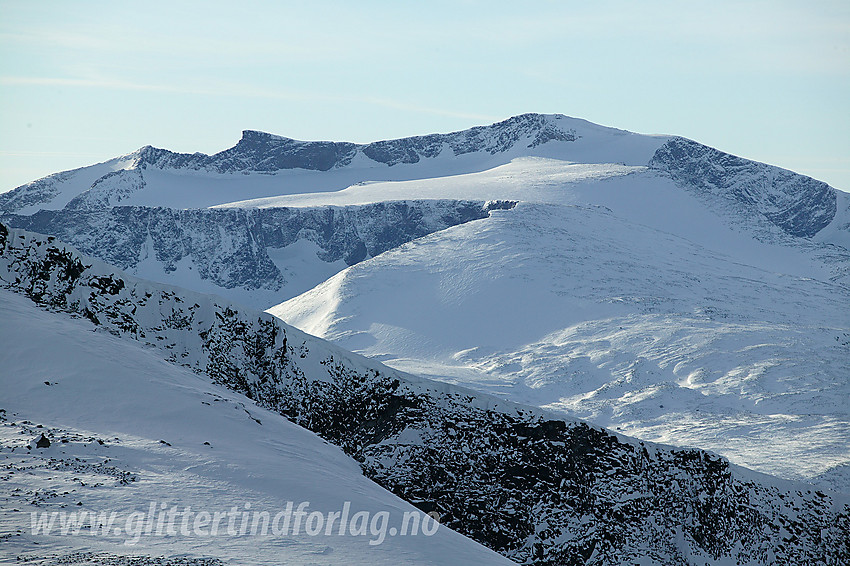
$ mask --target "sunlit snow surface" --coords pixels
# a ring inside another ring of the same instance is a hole
[[[405,198],[519,199],[515,210],[493,212],[490,219],[462,225],[422,238],[342,271],[315,289],[269,310],[287,322],[400,369],[474,387],[519,401],[549,407],[645,439],[712,450],[759,471],[848,491],[850,452],[850,291],[836,279],[834,267],[802,240],[798,245],[768,226],[742,226],[723,216],[723,210],[647,168],[617,164],[580,164],[541,158],[521,158],[487,171],[425,180],[367,183],[336,192],[293,195],[236,204],[240,206],[302,206],[359,204]]]
[[[142,536],[135,545],[127,534],[93,535],[84,528],[78,536],[31,534],[31,512],[119,512],[118,529],[132,512],[147,513],[150,503],[200,512],[227,512],[233,507],[277,514],[289,502],[309,502],[309,511],[338,512],[346,500],[353,511],[389,512],[389,526],[414,508],[364,477],[357,463],[337,448],[244,397],[160,359],[159,354],[93,329],[92,323],[41,310],[24,297],[0,289],[0,368],[0,562],[22,559],[35,564],[77,563],[162,564],[162,556],[186,561],[209,559],[247,564],[511,564],[506,559],[443,527],[431,536],[387,536],[381,544],[369,545],[372,535],[306,535],[303,525],[299,534],[256,536]],[[53,443],[46,449],[25,448],[43,433],[53,434]]]

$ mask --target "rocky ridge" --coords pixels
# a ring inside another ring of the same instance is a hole
[[[356,158],[376,167],[415,163],[440,156],[455,157],[478,152],[484,155],[495,155],[513,150],[532,149],[552,141],[573,142],[580,137],[573,127],[558,124],[567,118],[559,115],[523,114],[494,124],[446,134],[435,134],[362,144],[322,141],[301,141],[247,129],[235,146],[212,155],[200,153],[187,154],[146,146],[130,154],[111,161],[103,171],[94,172],[92,180],[87,180],[66,206],[75,210],[89,210],[116,205],[129,196],[145,187],[144,171],[149,168],[211,175],[246,174],[270,174],[286,170],[327,171],[348,167]],[[48,204],[60,194],[63,184],[84,168],[55,174],[32,182],[0,195],[0,214],[18,213],[24,208]]]
[[[435,134],[360,144],[347,142],[301,141],[252,130],[243,131],[242,138],[234,147],[210,156],[202,154],[180,154],[147,146],[139,151],[137,167],[155,166],[160,168],[201,169],[222,173],[249,171],[268,172],[295,168],[325,171],[349,165],[359,153],[373,161],[391,166],[403,163],[417,163],[424,158],[435,158],[447,149],[454,156],[476,152],[499,153],[507,151],[519,144],[532,148],[552,140],[572,142],[579,138],[574,129],[561,129],[555,122],[540,114],[522,114],[494,124],[446,134]]]
[[[696,193],[704,198],[715,197],[731,208],[734,216],[751,222],[754,215],[759,215],[791,236],[810,238],[828,225],[836,215],[837,201],[836,191],[823,182],[776,167],[738,157],[684,138],[675,138],[660,146],[649,163],[649,167],[666,173],[688,190]]]

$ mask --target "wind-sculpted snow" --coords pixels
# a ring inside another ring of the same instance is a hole
[[[89,206],[92,193],[86,192],[60,211],[42,211],[30,216],[10,216],[5,219],[12,226],[55,235],[86,253],[128,271],[139,272],[141,264],[155,263],[159,269],[141,269],[141,273],[151,278],[167,279],[176,270],[195,272],[200,279],[216,285],[218,293],[227,295],[229,290],[246,291],[267,290],[279,300],[307,289],[288,289],[288,279],[268,255],[305,239],[317,246],[317,254],[312,254],[312,264],[344,262],[337,270],[425,235],[459,224],[488,217],[490,209],[513,207],[514,202],[428,201],[397,201],[350,207],[176,210],[167,208]],[[139,179],[133,170],[113,174],[111,178]],[[331,274],[323,270],[317,279],[307,283],[309,289]],[[283,266],[289,276],[297,266]],[[267,295],[257,294],[259,304]],[[243,292],[237,296],[244,301],[247,294]]]
[[[446,525],[524,564],[718,563],[840,565],[850,561],[850,501],[845,497],[764,476],[731,465],[724,459],[696,449],[674,449],[624,438],[580,422],[559,420],[538,409],[528,408],[391,370],[296,330],[268,314],[243,311],[219,299],[134,279],[96,260],[90,260],[54,239],[0,225],[0,283],[46,308],[84,317],[105,331],[136,340],[163,353],[172,362],[187,366],[312,430],[358,460],[367,476],[424,510],[438,510]]]
[[[828,184],[779,168],[737,157],[683,138],[674,138],[659,148],[650,162],[650,167],[667,172],[677,181],[696,192],[720,197],[728,201],[739,215],[749,216],[756,212],[792,236],[812,237],[831,222],[836,213],[836,193]]]

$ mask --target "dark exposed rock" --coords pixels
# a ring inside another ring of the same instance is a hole
[[[69,178],[73,171],[67,171],[54,174],[27,184],[8,192],[0,193],[0,212],[6,211],[11,212],[19,210],[25,207],[49,201],[59,193],[57,185]]]
[[[306,238],[320,247],[318,258],[329,263],[341,260],[350,266],[417,238],[452,226],[487,217],[491,210],[512,208],[517,203],[512,201],[477,202],[445,201],[398,201],[346,207],[182,210],[123,206],[95,209],[78,208],[38,212],[30,216],[9,215],[3,218],[9,225],[38,232],[55,234],[84,252],[126,270],[133,270],[150,253],[166,272],[174,271],[181,261],[189,259],[200,277],[224,288],[265,289],[279,290],[286,281],[267,253],[268,249],[282,248]]]
[[[133,193],[142,190],[146,184],[140,169],[129,169],[125,170],[114,171],[105,175],[94,182],[90,189],[72,199],[64,208],[69,211],[74,210],[89,211],[102,210],[116,204]]]
[[[240,171],[271,172],[283,169],[299,168],[325,171],[335,167],[347,165],[355,154],[356,144],[344,142],[303,142],[256,131],[246,130],[236,146],[211,156],[203,154],[181,154],[148,146],[140,150],[139,167],[154,166],[162,168],[204,169],[221,173]]]
[[[837,200],[835,191],[825,183],[786,170],[734,156],[683,138],[673,138],[658,149],[649,164],[651,168],[667,172],[675,180],[698,194],[709,194],[720,196],[741,212],[759,214],[788,234],[799,237],[811,237],[830,223],[836,214]]]
[[[36,443],[36,447],[39,448],[49,448],[51,444],[50,440],[43,434],[37,439]]]
[[[479,151],[494,154],[507,151],[524,140],[530,140],[526,147],[532,148],[550,141],[575,141],[578,137],[574,130],[563,130],[548,122],[546,116],[538,114],[522,114],[494,124],[446,134],[435,134],[375,142],[365,145],[342,142],[305,142],[246,129],[241,140],[232,148],[210,156],[202,154],[180,154],[148,146],[139,151],[139,167],[155,166],[161,168],[200,169],[222,173],[242,171],[271,172],[283,169],[299,168],[324,171],[347,166],[359,151],[371,160],[391,166],[403,163],[417,163],[423,158],[435,158],[447,147],[455,156]]]

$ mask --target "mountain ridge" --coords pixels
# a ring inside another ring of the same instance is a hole
[[[324,566],[415,564],[425,566],[455,562],[485,566],[515,563],[444,527],[428,536],[393,536],[385,531],[405,512],[426,521],[424,513],[364,477],[358,462],[327,441],[226,387],[213,384],[208,377],[164,361],[160,351],[97,330],[89,320],[42,309],[25,296],[0,287],[0,390],[0,562],[46,565],[223,566],[235,559],[253,566],[313,563],[319,555]],[[195,528],[188,514],[188,530],[177,515],[175,536],[162,537],[127,518],[150,507],[151,502],[167,503],[188,513],[252,508],[252,512],[274,515],[293,502],[309,502],[309,510],[330,513],[344,504],[355,510],[390,515],[384,534],[368,539],[353,528],[321,533],[271,528],[253,522],[246,536],[233,536],[223,528],[216,533]],[[52,445],[41,449],[34,441],[43,435]]]
[[[198,168],[208,167],[219,173],[238,171],[267,172],[293,168],[328,170],[349,165],[358,152],[375,162],[391,166],[403,163],[417,163],[420,159],[438,157],[447,146],[456,156],[479,151],[495,154],[507,151],[524,138],[532,139],[527,147],[532,148],[552,140],[571,142],[579,138],[574,128],[560,129],[556,122],[563,120],[571,122],[577,120],[566,116],[526,113],[486,126],[480,126],[443,134],[436,133],[363,143],[324,141],[304,141],[256,130],[243,130],[241,139],[233,147],[211,155],[196,154],[179,154],[147,146],[139,150],[139,165],[147,165]]]
[[[89,254],[139,276],[225,295],[238,302],[262,308],[313,287],[335,272],[415,239],[460,223],[487,219],[493,211],[512,208],[517,203],[510,201],[490,201],[410,200],[346,207],[247,209],[200,209],[178,210],[160,207],[119,206],[96,208],[66,208],[56,211],[40,211],[31,215],[0,215],[9,225],[40,233],[49,232]]]
[[[247,200],[243,191],[282,194],[339,190],[359,182],[391,179],[394,168],[405,167],[402,180],[480,171],[509,161],[513,156],[537,154],[585,163],[618,163],[645,167],[674,179],[684,187],[726,199],[739,215],[754,206],[765,218],[791,235],[810,238],[838,219],[850,222],[850,202],[838,209],[836,189],[808,177],[729,154],[679,136],[647,136],[598,125],[565,115],[527,113],[489,125],[443,134],[430,134],[359,144],[351,142],[303,141],[255,130],[243,130],[242,137],[234,146],[214,154],[180,153],[148,146],[100,164],[54,174],[0,194],[0,214],[31,214],[39,208],[93,210],[119,205],[169,206],[169,193],[186,193],[187,175],[224,175],[220,180],[197,178],[195,197],[174,195],[176,208],[194,208]],[[230,195],[218,190],[221,181],[236,175],[256,176],[251,188],[233,178],[223,187]],[[850,237],[842,227],[833,242],[846,247]],[[163,174],[179,173],[184,176],[161,186]],[[439,156],[442,169],[432,170]],[[474,154],[474,162],[459,163]],[[296,175],[272,181],[281,174]],[[315,177],[334,172],[331,177]],[[729,176],[738,180],[730,185]],[[211,182],[217,189],[213,197]]]
[[[548,153],[546,148],[553,143],[570,144],[589,136],[594,139],[608,137],[636,140],[637,145],[655,144],[654,138],[596,125],[583,120],[560,115],[522,114],[488,126],[480,126],[445,134],[432,134],[357,144],[350,142],[302,141],[254,130],[244,130],[241,139],[232,147],[211,155],[200,153],[178,153],[148,146],[100,164],[51,175],[0,194],[0,213],[32,213],[39,207],[60,208],[90,189],[107,174],[114,173],[120,177],[130,175],[127,171],[143,171],[149,168],[212,175],[230,175],[246,173],[272,175],[289,171],[320,172],[353,168],[357,170],[372,169],[372,173],[350,173],[340,188],[359,181],[370,180],[376,167],[385,176],[392,178],[394,167],[415,165],[441,157],[465,159],[477,155],[474,160],[455,167],[456,172],[479,170],[505,161],[493,161],[493,157],[525,154],[529,151]],[[74,176],[95,167],[99,173],[86,177],[78,184],[73,183]],[[137,185],[134,190],[119,188],[113,192],[130,194],[145,187]],[[650,155],[644,149],[641,164],[648,160]],[[234,194],[230,201],[243,199]],[[410,171],[405,175],[419,175]]]
[[[708,192],[738,204],[738,208],[754,208],[770,221],[792,236],[811,238],[832,222],[837,212],[837,191],[823,182],[776,167],[738,157],[684,138],[677,137],[667,142],[658,149],[648,164],[650,168],[666,172],[676,181],[702,192]]]

